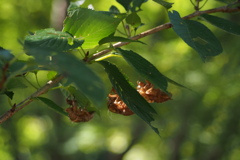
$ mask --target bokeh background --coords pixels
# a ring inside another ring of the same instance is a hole
[[[101,116],[95,115],[94,119],[86,123],[74,124],[65,117],[54,112],[42,103],[37,101],[26,107],[0,126],[0,160],[106,160],[198,160],[239,160],[240,154],[240,47],[240,37],[226,33],[203,22],[210,28],[221,42],[224,49],[223,53],[213,58],[209,59],[204,63],[195,51],[189,47],[170,29],[159,32],[142,39],[147,45],[133,43],[123,48],[130,49],[140,54],[151,62],[166,76],[192,89],[191,91],[172,85],[169,86],[169,90],[173,95],[173,100],[160,104],[152,104],[159,114],[158,125],[160,132],[160,137],[138,117],[134,115],[129,117],[118,115],[108,112],[105,104],[101,109]],[[52,27],[58,30],[62,29],[62,22],[66,14],[66,8],[69,2],[62,0],[0,0],[0,46],[13,52],[18,59],[26,59],[19,41],[22,41],[29,31],[33,32],[37,30]],[[165,9],[154,2],[150,1],[143,4],[140,15],[144,24],[138,31],[138,33],[169,21]],[[112,58],[108,60],[116,63],[134,84],[140,77],[122,59]],[[192,13],[194,9],[189,0],[174,0],[173,9],[178,11],[183,16]],[[122,7],[113,0],[88,0],[95,10],[108,10],[112,4],[124,11]],[[36,90],[24,81],[21,82],[29,87],[24,89],[15,89],[15,94],[12,103],[20,102]],[[54,90],[46,95],[62,107],[68,107],[61,92]],[[7,111],[10,107],[6,96],[0,95],[0,115]],[[217,13],[216,15],[235,21],[239,24],[239,13]],[[106,91],[110,90],[111,86],[104,71],[95,67],[96,71],[106,84]],[[213,0],[208,2],[203,9],[208,9],[225,5]],[[46,72],[38,72],[40,86],[47,82]],[[28,74],[26,78],[36,84],[34,74]]]

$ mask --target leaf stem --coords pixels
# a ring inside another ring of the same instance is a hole
[[[204,4],[198,9],[201,9],[205,6],[208,1],[209,0],[205,0]]]
[[[35,75],[36,81],[38,86],[41,87],[41,86],[38,79],[37,73],[35,73]]]
[[[127,29],[126,31],[126,27],[123,21],[121,22],[125,33],[125,36],[129,37],[128,34]]]
[[[85,57],[86,54],[84,49],[80,46],[80,48],[81,50]]]

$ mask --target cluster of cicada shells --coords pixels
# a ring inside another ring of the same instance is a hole
[[[113,88],[108,96],[108,105],[107,103],[109,111],[113,112],[114,113],[121,114],[127,116],[134,114],[135,113],[131,111],[128,107],[121,99],[114,89]]]
[[[66,100],[67,102],[71,107],[68,107],[66,110],[67,114],[68,112],[68,117],[69,117],[71,121],[76,122],[87,122],[93,118],[93,116],[94,112],[90,112],[88,111],[84,108],[78,107],[77,102],[76,100],[72,100],[68,99]]]
[[[146,101],[150,103],[161,103],[167,101],[171,99],[171,93],[167,94],[159,89],[158,88],[154,88],[153,84],[146,80],[146,83],[138,81],[137,84],[137,90],[142,97],[145,98]],[[114,89],[113,88],[108,96],[108,108],[111,112],[124,115],[124,116],[128,116],[134,114],[128,107],[121,99]]]
[[[167,101],[171,99],[171,93],[167,94],[159,89],[158,88],[154,88],[153,84],[146,80],[146,83],[138,81],[137,83],[137,87],[136,89],[139,93],[147,102],[152,103],[161,103]],[[66,98],[67,103],[71,106],[66,109],[66,111],[71,121],[76,122],[87,122],[93,118],[93,116],[94,112],[88,111],[87,109],[80,107],[78,107],[77,101],[73,99],[73,100]],[[112,89],[110,93],[108,95],[108,100],[107,104],[108,106],[108,110],[114,113],[120,114],[126,116],[128,116],[134,114],[134,112],[130,110],[126,104],[122,101],[120,97],[114,89]]]
[[[157,88],[154,88],[153,84],[152,84],[148,81],[146,81],[146,84],[143,82],[138,81],[137,84],[138,84],[137,89],[137,90],[140,94],[142,96],[146,99],[147,102],[152,103],[161,103],[167,101],[171,99],[171,96],[170,96],[164,92]]]

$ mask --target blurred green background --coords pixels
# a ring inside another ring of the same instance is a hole
[[[0,160],[106,160],[197,160],[239,160],[240,154],[240,56],[240,37],[226,33],[203,22],[211,29],[223,45],[224,51],[221,55],[214,57],[203,63],[198,54],[189,47],[170,29],[159,32],[142,39],[147,45],[133,43],[123,48],[130,49],[140,54],[151,62],[166,76],[192,89],[194,92],[170,85],[169,90],[173,95],[173,100],[160,104],[153,105],[159,114],[158,125],[160,132],[160,137],[137,116],[126,117],[108,112],[106,106],[102,106],[101,117],[96,114],[91,122],[75,124],[68,119],[52,111],[40,102],[34,102],[16,114],[0,126]],[[62,22],[66,14],[67,1],[61,0],[0,0],[0,46],[13,52],[17,58],[22,59],[26,58],[23,54],[22,47],[19,42],[23,40],[29,31],[33,32],[39,29],[53,27],[60,31],[62,27]],[[141,7],[143,11],[139,13],[145,25],[139,29],[138,33],[169,21],[165,9],[150,0]],[[174,0],[173,9],[179,11],[182,17],[194,11],[190,1],[180,0]],[[122,59],[111,58],[109,60],[115,63],[128,75],[133,83],[140,78]],[[125,10],[113,0],[92,0],[91,3],[95,10],[108,10],[111,5],[116,5],[123,11]],[[17,89],[12,103],[18,103],[34,92],[34,88],[29,87],[25,89]],[[52,91],[46,94],[62,107],[68,107],[60,91]],[[0,114],[5,113],[10,107],[6,96],[0,95]],[[239,13],[216,13],[215,15],[239,22]],[[111,87],[106,75],[103,70],[93,66],[106,84],[107,91]],[[209,1],[203,10],[225,5],[216,1]],[[39,72],[40,85],[44,85],[47,81],[46,72]],[[35,83],[34,74],[28,74],[27,78]]]

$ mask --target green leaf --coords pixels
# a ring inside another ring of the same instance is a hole
[[[31,53],[35,58],[37,62],[41,65],[43,65],[51,70],[54,70],[63,75],[70,81],[76,84],[76,85],[87,97],[91,99],[96,106],[97,106],[106,99],[105,98],[104,86],[100,78],[82,61],[78,59],[74,56],[68,53],[63,52],[53,53],[47,50],[35,49],[34,49],[30,51]],[[52,56],[52,60],[49,60],[48,56]],[[56,54],[54,55],[51,54]]]
[[[4,94],[10,98],[12,101],[14,94],[14,92],[12,91],[5,91]]]
[[[74,96],[74,98],[77,102],[79,107],[87,109],[88,111],[92,111],[96,112],[100,117],[100,113],[98,109],[92,106],[92,105],[89,99],[85,96],[83,92],[82,92],[73,86],[71,85],[66,88],[69,93]]]
[[[163,0],[152,0],[155,2],[163,6],[167,9],[170,9],[174,3],[170,3]]]
[[[99,45],[106,44],[104,43],[118,42],[139,42],[143,44],[145,44],[143,42],[136,40],[132,40],[127,38],[116,36],[110,36],[106,37],[102,39],[99,41]]]
[[[133,11],[131,12],[137,11],[137,7],[139,11],[141,9],[141,5],[149,0],[133,0],[132,5],[131,11]]]
[[[7,80],[8,76],[7,73],[8,75],[9,69],[9,63],[14,57],[10,52],[9,50],[5,50],[4,48],[0,47],[0,92],[4,91],[4,86]]]
[[[46,49],[50,49],[56,51],[65,51],[76,48],[82,45],[84,41],[82,40],[78,40],[77,38],[73,38],[69,33],[62,32],[60,31],[56,31],[52,28],[47,28],[49,29],[45,29],[36,31],[34,35],[29,35],[25,37],[24,46],[26,49],[30,47],[32,48],[34,47]]]
[[[169,83],[173,83],[172,84],[177,86],[180,87],[187,89],[191,91],[193,91],[191,89],[173,80],[167,77],[166,78]]]
[[[47,73],[47,77],[49,81],[50,80],[54,79],[57,75],[58,73],[55,71],[50,71]]]
[[[130,5],[132,1],[133,0],[115,0],[122,5],[125,9],[127,12],[130,8]]]
[[[106,71],[111,82],[114,88],[117,92],[117,93],[120,97],[131,110],[135,113],[142,119],[158,134],[160,134],[159,133],[158,129],[153,126],[152,126],[151,122],[154,121],[153,115],[155,115],[157,114],[155,110],[152,107],[136,90],[136,89],[131,86],[124,77],[117,67],[109,62],[105,61],[100,61],[99,63],[104,66],[105,70]]]
[[[115,14],[119,14],[120,12],[118,8],[116,6],[112,5],[109,10],[110,12]]]
[[[140,9],[142,4],[143,3],[148,1],[146,0],[115,0],[122,5],[125,9],[127,11],[131,10],[133,12],[137,11],[137,8]]]
[[[1,47],[0,48],[0,67],[4,67],[3,66],[14,58],[14,54],[13,56],[10,51],[5,49]]]
[[[232,34],[239,35],[240,35],[240,25],[237,24],[230,21],[226,20],[225,19],[210,15],[205,14],[200,16],[204,18],[204,20],[205,20],[211,24],[223,30]]]
[[[41,97],[37,97],[35,98],[41,101],[49,107],[55,111],[65,116],[68,116],[68,113],[65,112],[63,108],[59,106],[51,100],[47,98]]]
[[[23,61],[16,60],[16,61],[9,66],[9,72],[11,73],[10,76],[11,77],[16,77],[14,76],[22,74],[28,71],[30,71],[36,67],[37,66],[30,66],[26,63]]]
[[[156,86],[161,89],[165,92],[168,93],[167,90],[168,83],[167,82],[167,78],[161,73],[158,70],[155,66],[145,59],[138,54],[132,51],[122,50],[124,49],[118,49],[120,53],[129,64],[143,77],[147,80],[154,84]]]
[[[138,16],[136,12],[132,12],[131,14],[127,16],[126,21],[126,22],[135,28],[139,27],[141,24],[141,20],[139,16]]]
[[[67,89],[74,97],[77,101],[80,107],[84,108],[89,107],[90,107],[91,103],[87,97],[80,91],[78,90],[73,86],[69,86]]]
[[[118,18],[114,18],[113,16],[108,15],[92,10],[83,8],[79,8],[69,12],[68,18],[67,16],[66,20],[65,18],[63,31],[71,34],[80,39],[84,39],[85,43],[81,46],[86,49],[93,48],[94,48],[102,38],[109,36],[110,34],[114,33],[118,25],[122,19]]]
[[[191,47],[196,50],[202,59],[204,60],[209,56],[215,56],[221,53],[222,51],[222,47],[220,43],[216,37],[214,35],[207,27],[200,23],[196,21],[190,20],[184,20],[182,19],[177,11],[173,11],[168,13],[171,22],[173,26],[173,29],[177,34],[180,37]]]
[[[23,88],[27,88],[27,87],[24,83],[23,81],[25,80],[21,77],[14,77],[16,78],[11,78],[8,82],[6,86],[7,89],[10,90],[18,88],[25,89]]]

